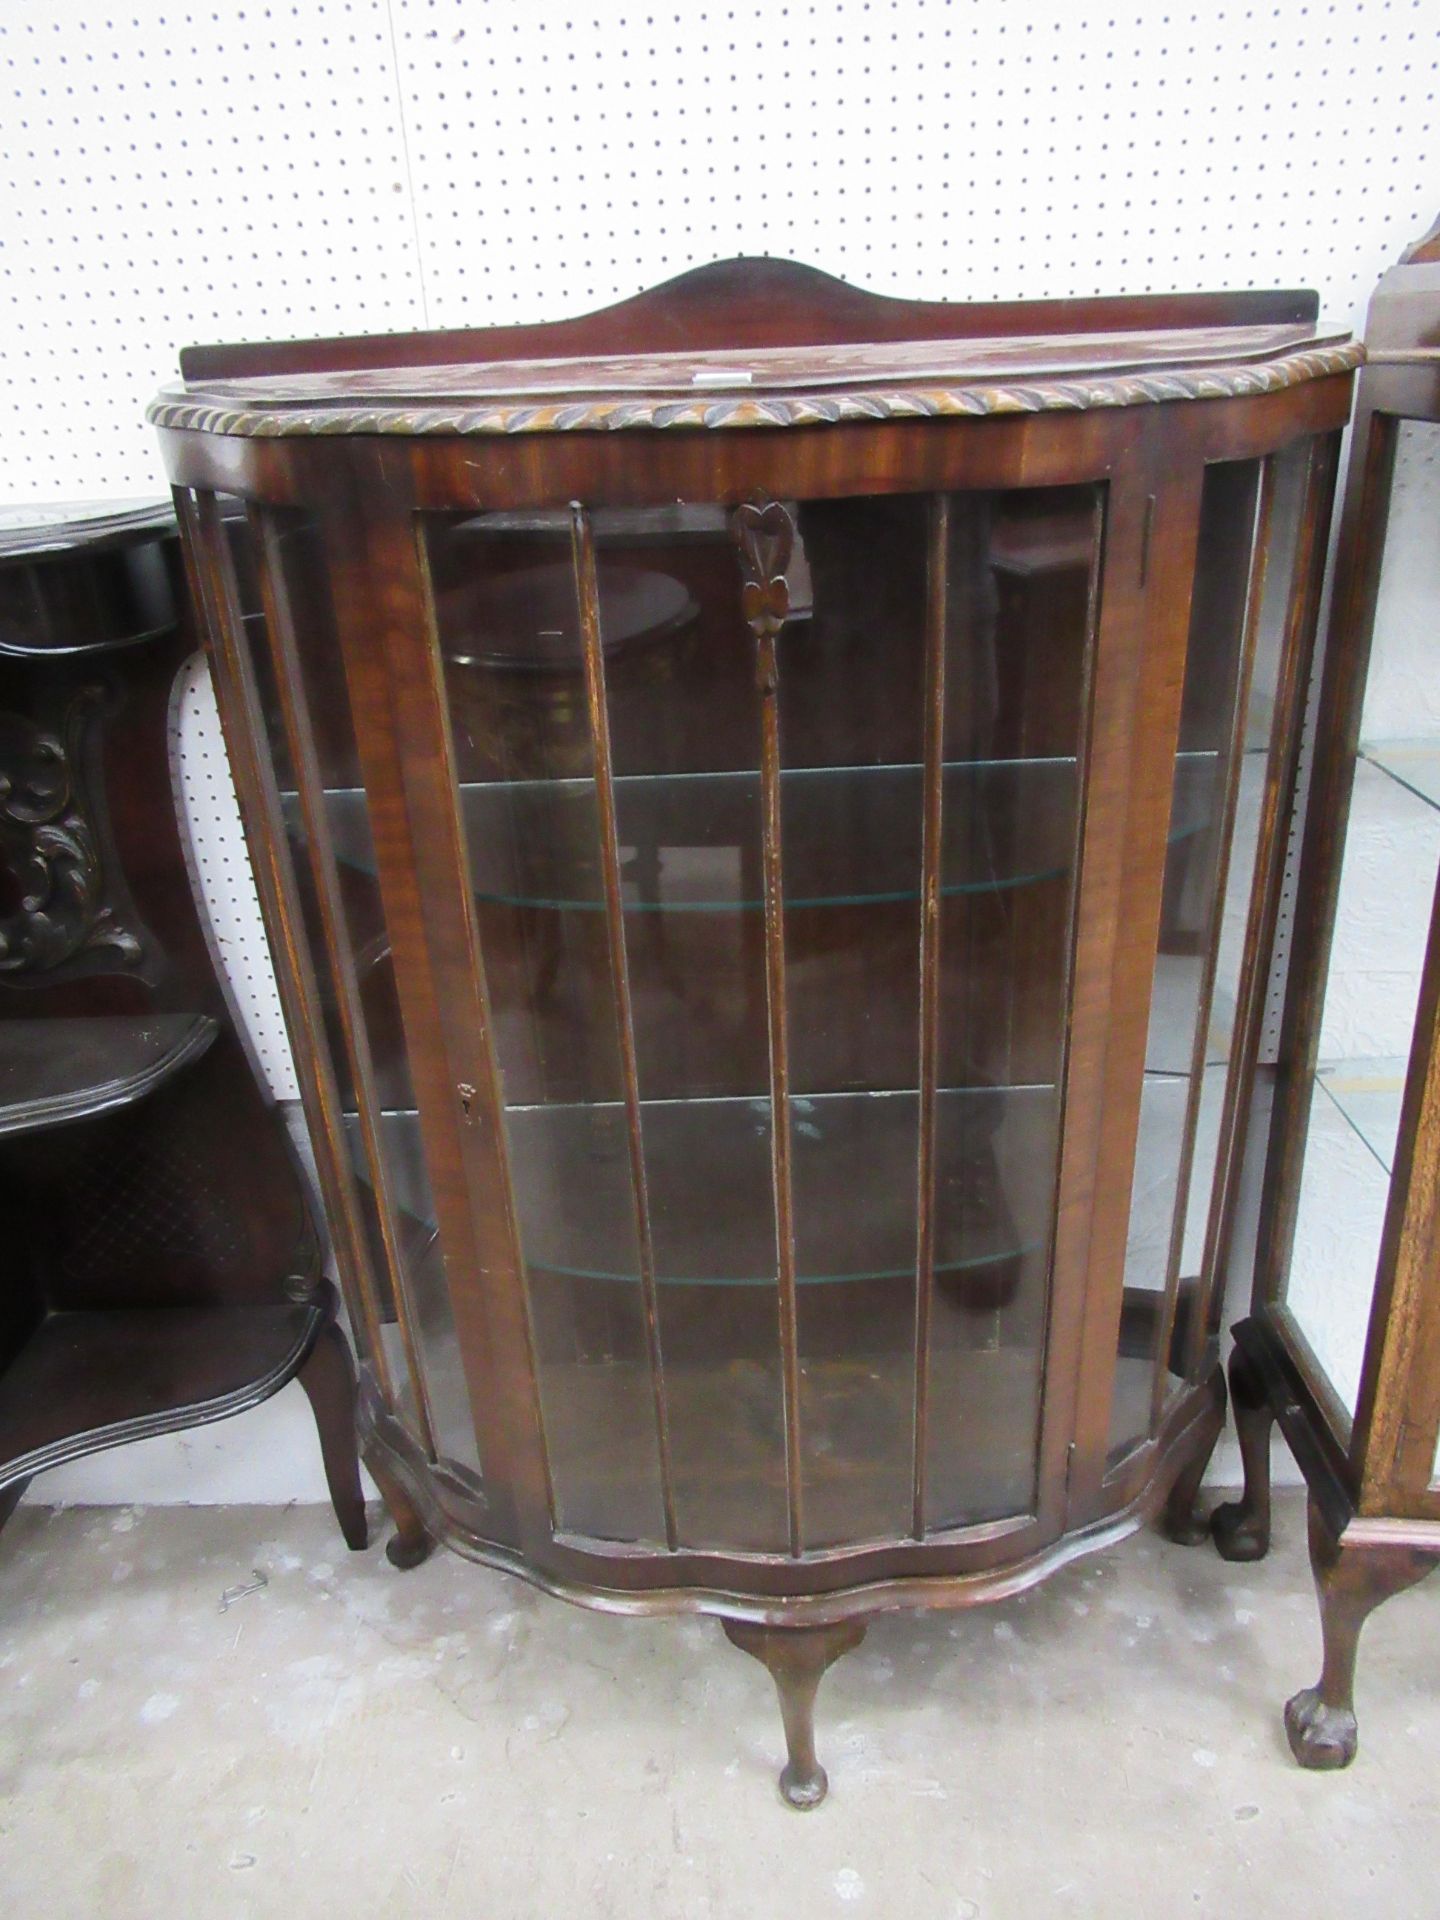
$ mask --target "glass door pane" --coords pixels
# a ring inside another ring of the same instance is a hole
[[[1253,962],[1247,955],[1267,791],[1276,757],[1286,749],[1287,616],[1313,452],[1307,441],[1268,461],[1216,464],[1205,475],[1136,1156],[1111,1433],[1112,1461],[1148,1437],[1168,1390],[1183,1377],[1186,1351],[1209,1293],[1204,1264],[1224,1145],[1221,1136],[1236,1047],[1236,1028]]]
[[[772,502],[764,518],[784,544],[769,674],[736,516],[714,506],[427,520],[426,537],[497,1052],[552,1479],[560,1524],[605,1538],[670,1536],[681,1545],[784,1552],[1026,1512],[1033,1501],[1078,824],[1078,759],[1100,530],[1100,496],[1091,488],[1028,495]],[[921,933],[928,870],[938,906],[930,942]]]
[[[356,745],[318,524],[312,515],[286,509],[251,513],[234,501],[227,503],[226,525],[243,613],[243,645],[270,759],[274,790],[328,1045],[327,1062],[339,1099],[355,1209],[378,1302],[381,1340],[399,1411],[426,1452],[477,1482],[482,1467],[424,1162]],[[259,583],[267,574],[275,626],[268,620]]]
[[[495,514],[426,520],[426,551],[457,766],[462,814],[504,1100],[509,1168],[521,1247],[556,1521],[560,1528],[598,1538],[664,1540],[667,1530],[661,1475],[662,1411],[651,1361],[646,1292],[652,1240],[638,1203],[627,1100],[626,1040],[607,902],[607,839],[568,515]],[[653,567],[636,566],[600,598],[605,637],[622,675],[638,657],[641,673],[670,659],[665,640],[693,625],[694,605],[679,580]],[[634,886],[620,862],[619,885]]]
[[[1398,424],[1395,471],[1327,979],[1286,1297],[1291,1314],[1349,1413],[1355,1411],[1365,1341],[1440,857],[1440,548],[1440,426],[1409,421]]]

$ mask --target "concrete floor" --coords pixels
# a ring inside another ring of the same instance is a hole
[[[886,1617],[830,1675],[821,1694],[821,1745],[832,1793],[819,1813],[791,1814],[774,1792],[781,1729],[768,1677],[706,1621],[622,1621],[580,1611],[444,1553],[407,1575],[391,1570],[378,1547],[351,1557],[322,1508],[20,1510],[0,1537],[0,1892],[9,1915],[60,1920],[334,1916],[577,1920],[874,1914],[925,1920],[1146,1916],[1435,1916],[1440,1862],[1440,1580],[1396,1598],[1371,1621],[1360,1669],[1361,1758],[1347,1775],[1305,1775],[1290,1762],[1278,1720],[1282,1698],[1315,1675],[1318,1641],[1298,1497],[1280,1504],[1275,1553],[1249,1569],[1142,1534],[1016,1600],[964,1614]]]

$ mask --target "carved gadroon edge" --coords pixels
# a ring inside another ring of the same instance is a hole
[[[1353,370],[1364,361],[1364,344],[1354,341],[1298,351],[1269,362],[1019,384],[967,384],[768,395],[748,393],[700,398],[612,397],[556,401],[497,401],[418,406],[340,403],[310,407],[224,407],[176,389],[165,392],[148,408],[147,419],[158,428],[262,438],[309,437],[350,434],[425,435],[488,435],[634,429],[732,429],[816,426],[909,418],[922,419],[1090,410],[1172,402],[1258,396]]]
[[[96,835],[87,817],[78,775],[85,727],[104,701],[99,687],[86,687],[78,691],[64,717],[63,732],[48,731],[27,717],[0,713],[0,846],[22,892],[17,910],[0,918],[0,977],[48,972],[82,955],[105,953],[119,967],[139,965],[143,949],[138,937],[121,923],[105,897],[105,875]]]

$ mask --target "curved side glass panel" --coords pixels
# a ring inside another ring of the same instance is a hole
[[[1396,427],[1395,467],[1357,756],[1343,851],[1335,927],[1327,974],[1286,1295],[1289,1311],[1347,1412],[1355,1411],[1373,1293],[1440,859],[1440,542],[1440,425],[1402,420]]]
[[[307,512],[273,509],[229,521],[248,591],[246,621],[248,651],[307,940],[325,1020],[357,1205],[381,1295],[382,1336],[392,1377],[406,1385],[398,1397],[400,1414],[430,1455],[478,1484],[481,1463],[432,1199],[423,1161],[410,1064],[401,1024],[386,918],[378,887],[367,805],[319,525]],[[268,574],[272,620],[266,621],[259,581]]]
[[[1307,441],[1266,462],[1222,463],[1207,469],[1202,493],[1200,527],[1137,1147],[1111,1433],[1112,1460],[1118,1460],[1149,1435],[1169,1389],[1178,1384],[1209,1291],[1204,1265],[1223,1152],[1227,1094],[1236,1064],[1237,1025],[1255,960],[1248,950],[1268,790],[1286,734],[1287,634],[1302,517],[1313,454]]]

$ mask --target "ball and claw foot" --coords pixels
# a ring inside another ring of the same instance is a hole
[[[1298,1692],[1286,1704],[1284,1719],[1289,1745],[1297,1763],[1310,1770],[1335,1770],[1348,1766],[1356,1756],[1358,1741],[1354,1699],[1354,1681],[1359,1638],[1369,1615],[1387,1599],[1422,1580],[1436,1566],[1434,1555],[1408,1545],[1349,1544],[1330,1529],[1313,1494],[1309,1504],[1309,1549],[1320,1608],[1323,1649],[1322,1673],[1316,1685]]]
[[[1285,1705],[1284,1724],[1292,1754],[1301,1766],[1311,1770],[1337,1770],[1351,1765],[1358,1748],[1357,1718],[1351,1709],[1326,1705],[1317,1687],[1309,1687],[1295,1694]]]
[[[1210,1530],[1217,1551],[1226,1562],[1245,1563],[1259,1561],[1268,1554],[1270,1543],[1270,1530],[1268,1514],[1263,1518],[1253,1510],[1249,1501],[1244,1498],[1236,1501],[1225,1502],[1216,1508],[1210,1519]]]

